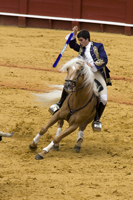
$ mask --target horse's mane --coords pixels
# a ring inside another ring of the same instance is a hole
[[[77,63],[79,63],[82,67],[83,65],[83,69],[82,74],[84,74],[84,81],[86,87],[90,82],[92,84],[93,88],[94,91],[97,96],[98,94],[98,92],[95,84],[94,83],[94,74],[91,69],[92,68],[88,66],[85,60],[80,57],[77,57],[70,60],[71,61],[66,62],[60,70],[62,72],[66,72],[68,68],[74,67],[73,66]]]

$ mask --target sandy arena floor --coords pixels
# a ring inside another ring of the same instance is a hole
[[[46,83],[55,84],[63,84],[65,75],[58,72],[60,66],[78,54],[72,50],[68,46],[56,69],[55,70],[52,66],[65,43],[65,37],[70,31],[59,30],[37,29],[10,27],[4,27],[0,26],[0,69],[1,74],[0,83],[0,106],[1,110],[0,115],[0,131],[11,133],[13,130],[15,135],[11,138],[4,138],[0,143],[0,200],[8,200],[70,200],[129,200],[133,200],[133,36],[91,32],[91,40],[103,43],[108,56],[109,61],[108,66],[111,72],[113,86],[108,88],[108,103],[102,118],[103,130],[99,133],[94,133],[89,124],[84,133],[84,139],[80,153],[75,153],[73,149],[77,136],[77,131],[68,136],[61,141],[59,152],[51,151],[44,160],[38,161],[34,159],[35,155],[50,143],[56,132],[56,125],[50,128],[46,134],[41,138],[36,151],[29,150],[29,145],[43,125],[49,120],[51,116],[48,111],[49,106],[37,101],[31,93],[43,93],[49,90]],[[64,129],[67,127],[67,122],[65,122]]]

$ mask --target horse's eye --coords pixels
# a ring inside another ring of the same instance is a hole
[[[77,70],[77,74],[80,74],[80,70]]]

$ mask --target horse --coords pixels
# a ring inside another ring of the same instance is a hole
[[[82,58],[76,57],[65,63],[61,69],[59,70],[62,72],[67,72],[67,74],[64,85],[64,89],[68,92],[68,96],[67,97],[63,103],[62,107],[52,116],[46,125],[42,127],[40,131],[35,137],[29,146],[30,149],[36,149],[39,141],[42,136],[47,132],[49,128],[57,122],[58,122],[58,128],[55,136],[52,141],[47,147],[43,148],[42,152],[38,153],[35,157],[35,159],[39,160],[43,159],[48,152],[53,148],[58,149],[59,142],[65,137],[76,130],[78,127],[79,129],[77,142],[75,146],[75,150],[79,150],[82,142],[83,132],[88,124],[93,120],[96,114],[96,108],[99,96],[97,87],[96,86],[94,79],[94,75],[91,69],[87,64]],[[64,120],[68,121],[68,128],[61,133],[61,129],[63,125]]]
[[[2,137],[12,137],[14,133],[13,131],[11,134],[0,131],[0,142],[2,139]]]

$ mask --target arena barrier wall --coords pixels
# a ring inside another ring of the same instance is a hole
[[[133,0],[96,0],[92,1],[88,0],[69,0],[65,1],[59,0],[0,0],[0,25],[7,25],[23,27],[47,28],[56,29],[60,29],[71,30],[74,25],[78,25],[79,29],[87,29],[91,31],[107,32],[114,33],[120,33],[128,35],[133,35]]]

